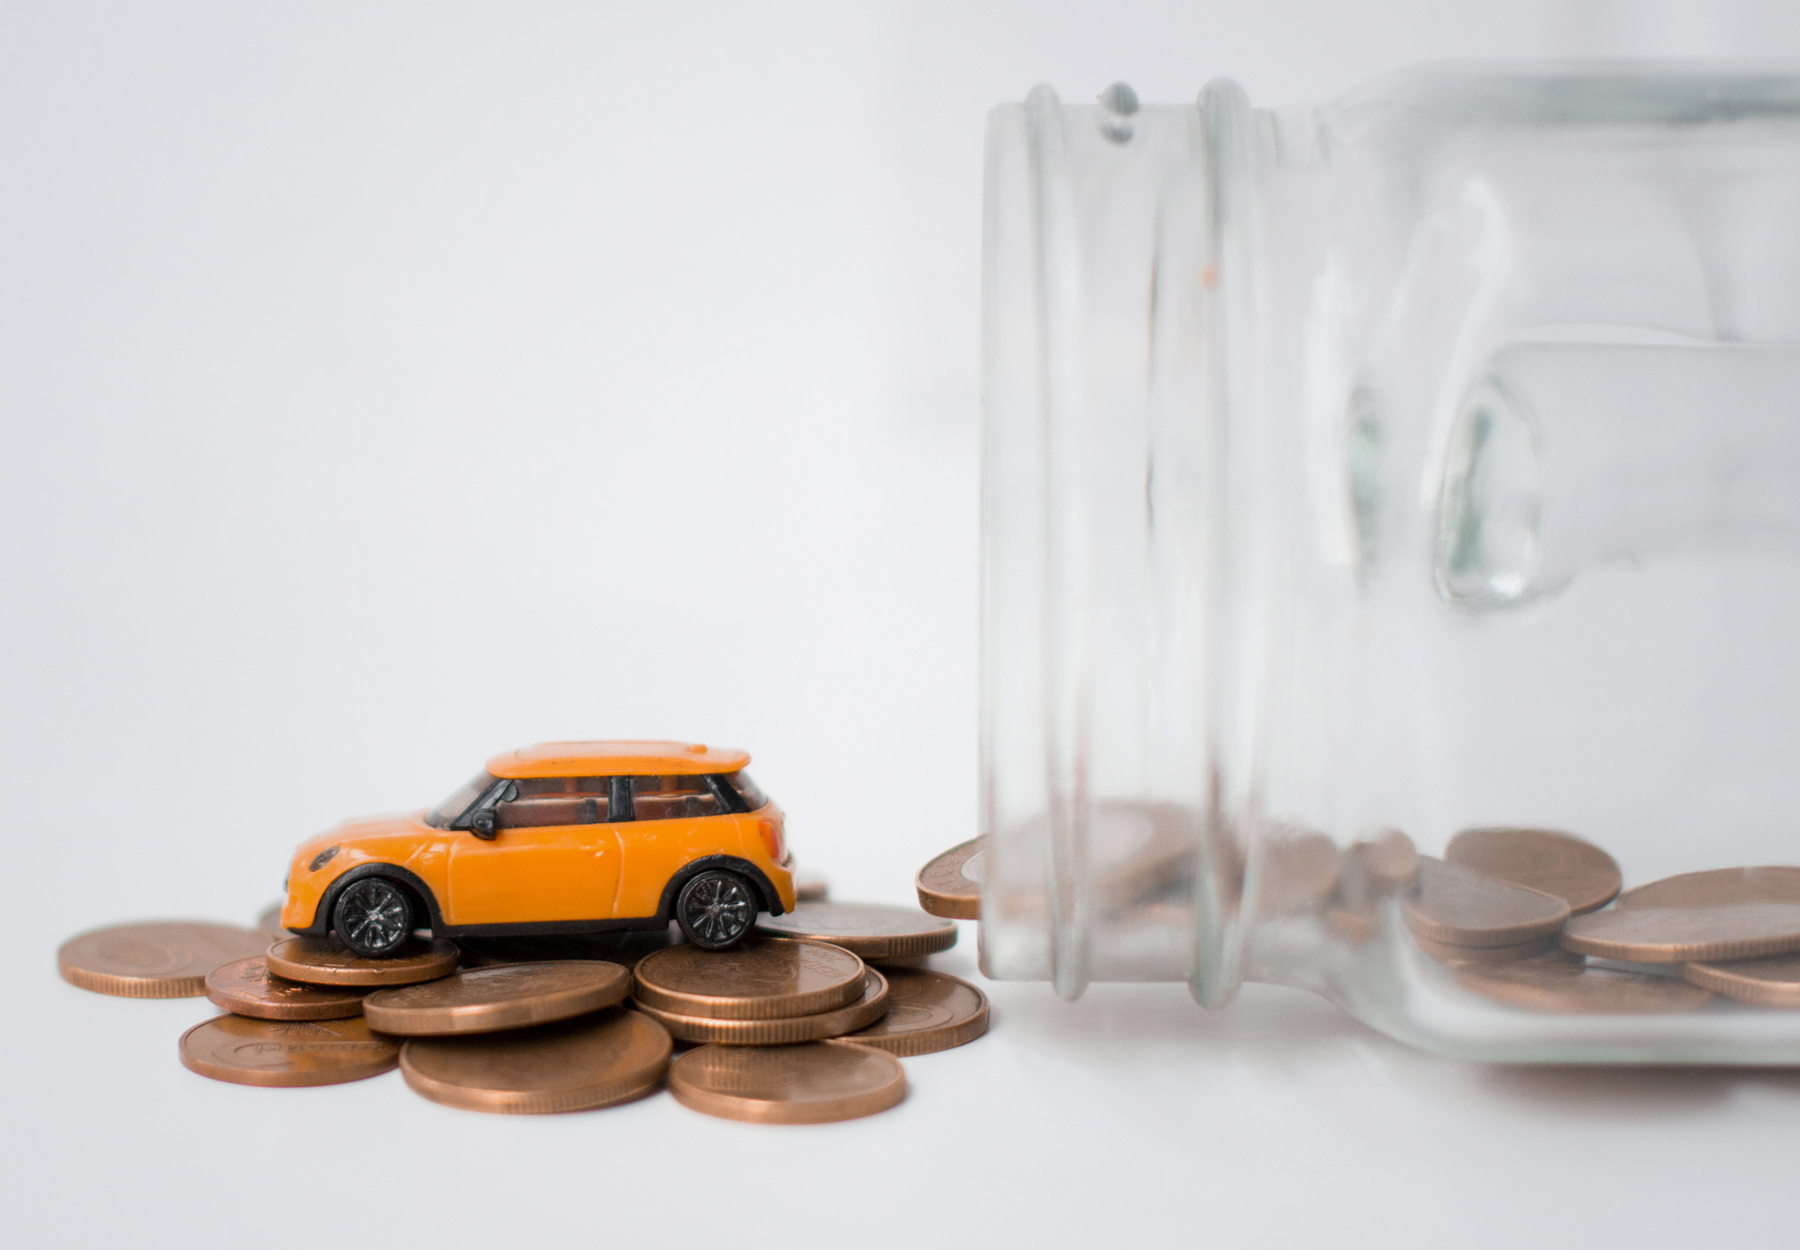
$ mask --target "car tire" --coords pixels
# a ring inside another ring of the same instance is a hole
[[[333,908],[333,929],[341,942],[357,955],[369,958],[382,958],[394,954],[412,933],[414,922],[412,903],[405,889],[384,877],[372,876],[355,881],[341,892]]]
[[[675,918],[688,941],[705,949],[721,950],[736,945],[749,931],[759,911],[757,897],[750,883],[736,873],[722,870],[708,870],[697,874],[681,888],[675,906]]]

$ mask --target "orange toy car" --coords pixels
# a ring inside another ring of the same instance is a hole
[[[784,815],[744,773],[747,753],[672,742],[565,742],[543,744],[498,756],[483,771],[431,811],[349,822],[300,845],[291,864],[281,923],[295,933],[314,937],[333,932],[352,950],[369,958],[393,954],[417,927],[441,937],[569,933],[665,927],[672,918],[692,943],[715,950],[730,947],[748,932],[760,910],[778,915],[794,906],[792,860],[784,845]]]

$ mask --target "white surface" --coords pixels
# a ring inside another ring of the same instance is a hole
[[[397,1077],[317,1091],[262,1091],[209,1083],[177,1066],[174,1041],[208,1006],[83,995],[54,977],[54,945],[80,928],[147,915],[250,920],[274,895],[291,845],[348,814],[435,801],[495,751],[550,736],[663,734],[747,746],[805,861],[831,875],[838,898],[904,901],[916,866],[970,832],[973,816],[980,143],[983,111],[1045,79],[1073,98],[1125,77],[1149,100],[1189,99],[1212,76],[1237,76],[1259,104],[1323,98],[1385,68],[1433,56],[1563,51],[1800,54],[1800,13],[1785,5],[1302,3],[1256,5],[534,6],[6,6],[0,10],[0,411],[9,473],[0,500],[0,775],[8,837],[0,939],[17,963],[6,1019],[0,1200],[11,1244],[561,1244],[694,1239],[730,1245],[1201,1242],[1259,1245],[1791,1242],[1785,1155],[1800,1111],[1800,1075],[1504,1071],[1442,1062],[1387,1043],[1303,994],[1255,989],[1228,1013],[1202,1014],[1179,987],[1102,986],[1071,1007],[1039,985],[995,986],[996,1030],[976,1046],[907,1062],[913,1093],[894,1113],[841,1127],[761,1130],[693,1116],[664,1097],[596,1115],[521,1120],[453,1112],[412,1097]]]

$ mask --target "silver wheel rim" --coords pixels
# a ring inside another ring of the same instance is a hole
[[[386,950],[398,945],[406,935],[406,904],[396,889],[380,882],[364,882],[352,886],[345,894],[338,908],[340,935],[350,946],[375,950]]]
[[[729,941],[741,935],[749,927],[752,911],[747,889],[736,879],[722,875],[709,875],[696,881],[688,890],[684,911],[690,932],[704,942]]]

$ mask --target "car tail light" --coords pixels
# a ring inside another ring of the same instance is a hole
[[[764,819],[758,822],[759,832],[771,859],[779,863],[783,856],[783,839],[781,827],[771,820]]]

